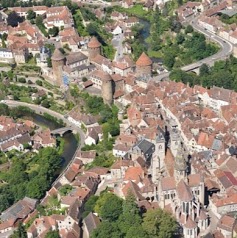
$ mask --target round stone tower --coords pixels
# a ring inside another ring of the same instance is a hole
[[[107,73],[104,73],[102,81],[101,91],[102,93],[102,97],[105,104],[111,105],[113,102],[113,93],[112,80],[111,76]]]
[[[92,37],[88,44],[88,47],[89,59],[92,59],[98,55],[102,54],[101,53],[101,44],[97,39],[96,37]]]
[[[55,50],[51,58],[53,71],[55,83],[59,86],[61,86],[63,82],[63,67],[65,64],[65,57],[59,49],[55,49]]]
[[[143,52],[136,62],[136,76],[151,76],[152,66],[152,60]]]

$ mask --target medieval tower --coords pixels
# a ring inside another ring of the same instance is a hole
[[[179,143],[179,149],[178,147],[177,153],[175,157],[174,172],[174,176],[177,182],[181,180],[182,179],[186,179],[187,175],[188,166],[187,163],[187,155],[185,153],[181,143]]]
[[[136,76],[139,77],[143,77],[141,76],[147,77],[151,76],[152,68],[152,60],[143,52],[136,62]]]
[[[111,105],[113,102],[113,93],[112,80],[111,76],[107,73],[104,72],[103,74],[101,90],[103,100],[105,104]]]
[[[59,49],[55,49],[55,50],[51,58],[52,62],[53,73],[55,82],[56,85],[61,86],[63,82],[63,67],[65,64],[65,57]]]
[[[170,140],[169,142],[171,151],[175,158],[176,154],[177,156],[177,151],[179,147],[180,143],[180,136],[179,132],[176,128],[172,128],[170,132]]]
[[[97,39],[96,37],[92,37],[88,44],[89,59],[92,59],[96,57],[96,56],[101,54],[101,44]]]
[[[155,146],[155,156],[153,156],[152,161],[152,165],[151,163],[152,169],[152,179],[154,183],[156,183],[160,176],[160,174],[163,168],[164,168],[165,150],[166,150],[165,145],[165,132],[158,126],[157,131],[158,129]]]

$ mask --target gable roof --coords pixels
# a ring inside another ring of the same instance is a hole
[[[97,228],[100,223],[100,221],[99,217],[98,217],[94,214],[91,212],[84,218],[84,221],[83,221],[85,225],[86,226],[89,233],[91,236],[91,234],[93,231],[93,230]]]
[[[185,183],[183,179],[178,183],[177,187],[176,191],[177,191],[178,196],[181,201],[188,202],[192,200],[193,198],[192,192],[191,191],[187,184]]]

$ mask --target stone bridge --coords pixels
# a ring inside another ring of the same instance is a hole
[[[56,135],[54,136],[59,135],[62,137],[66,132],[73,132],[73,130],[72,126],[67,126],[69,127],[64,127],[56,129],[51,131],[51,135]]]

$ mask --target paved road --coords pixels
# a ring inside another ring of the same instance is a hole
[[[199,32],[204,34],[206,37],[207,38],[219,44],[221,48],[217,53],[211,56],[194,63],[185,66],[181,68],[181,69],[185,71],[190,71],[198,68],[204,63],[211,66],[215,63],[214,62],[219,60],[224,59],[229,56],[232,52],[233,48],[233,45],[232,44],[221,37],[211,32],[206,30],[198,24],[198,18],[196,18],[191,22],[188,23],[191,24],[195,30]],[[158,75],[152,79],[159,81],[169,77],[169,72]]]
[[[112,40],[112,45],[113,43],[114,48],[116,48],[116,51],[114,60],[117,61],[118,59],[123,57],[123,44],[122,44],[124,40],[124,35],[122,32],[121,34],[114,36]]]
[[[63,121],[67,126],[71,126],[80,136],[80,147],[83,147],[85,139],[85,135],[83,131],[78,127],[74,124],[72,123],[66,118],[61,114],[57,112],[51,110],[38,105],[31,104],[23,102],[16,101],[10,100],[3,100],[2,103],[4,103],[10,107],[24,106],[28,107],[33,110],[38,114],[40,114],[47,113],[56,118],[63,120]]]

